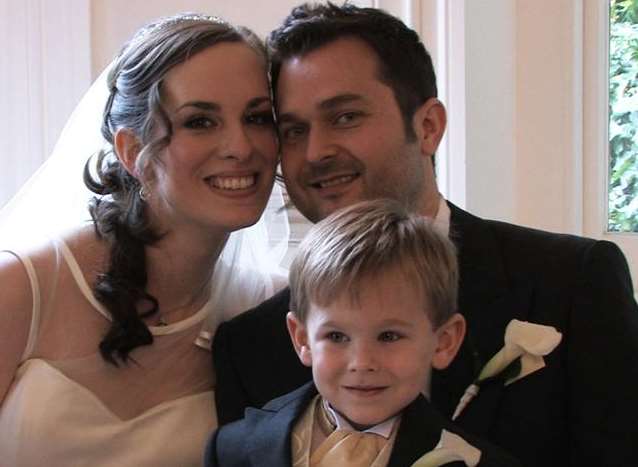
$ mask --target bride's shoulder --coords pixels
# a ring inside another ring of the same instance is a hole
[[[63,264],[67,264],[72,261],[78,264],[81,269],[94,269],[97,264],[101,265],[107,248],[103,241],[98,238],[91,226],[82,226],[64,232],[55,236],[32,237],[29,242],[16,245],[7,249],[0,248],[0,271],[15,270],[21,262],[23,269],[33,269],[39,275],[58,268]]]
[[[3,245],[0,249],[0,271],[5,271],[9,268],[15,268],[16,265],[23,264],[25,269],[38,264],[54,261],[56,248],[51,239],[44,237],[31,237],[28,242],[15,242]]]
[[[108,266],[109,254],[109,248],[107,243],[98,237],[92,225],[71,231],[66,234],[57,241],[58,254],[62,256],[67,264],[71,267],[73,262],[79,267],[80,271],[89,283],[92,283],[96,276],[106,270]]]

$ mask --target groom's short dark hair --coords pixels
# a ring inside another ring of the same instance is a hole
[[[431,58],[416,32],[408,27],[399,19],[379,9],[358,7],[347,3],[339,7],[329,2],[325,4],[304,4],[293,9],[280,27],[271,32],[267,43],[271,61],[271,75],[273,90],[276,96],[278,79],[281,67],[286,60],[304,55],[340,38],[349,37],[360,39],[375,51],[377,57],[379,80],[392,89],[402,114],[406,133],[410,139],[415,137],[412,125],[412,119],[416,110],[430,98],[437,96],[436,78]]]

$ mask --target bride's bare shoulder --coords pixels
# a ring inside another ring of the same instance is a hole
[[[0,364],[0,402],[3,399],[26,347],[32,318],[33,298],[31,282],[27,268],[24,262],[16,254],[5,251],[0,251],[0,353],[2,357]]]
[[[97,236],[92,226],[88,226],[81,229],[77,229],[64,236],[63,240],[64,244],[79,266],[83,274],[89,283],[93,283],[93,278],[98,274],[103,272],[108,268],[109,252],[109,248],[107,243]]]
[[[45,238],[32,242],[27,246],[23,246],[0,252],[0,279],[4,286],[5,281],[20,282],[20,286],[29,285],[29,274],[39,280],[44,281],[53,273],[65,268],[69,261],[75,262],[83,273],[87,275],[97,274],[103,270],[108,253],[108,248],[104,241],[99,239],[91,226],[87,226],[71,230],[55,238]]]

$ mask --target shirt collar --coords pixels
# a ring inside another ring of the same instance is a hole
[[[352,431],[357,431],[347,420],[331,407],[326,399],[322,399],[324,411],[336,427],[335,430]],[[400,416],[396,415],[381,423],[362,431],[364,433],[372,433],[381,436],[386,439],[390,438],[395,423]]]
[[[436,214],[433,219],[433,224],[438,227],[445,236],[449,236],[451,212],[449,207],[444,197],[440,196],[439,206]]]

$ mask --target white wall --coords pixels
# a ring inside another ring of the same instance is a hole
[[[451,64],[462,71],[465,81],[464,94],[455,97],[463,103],[455,105],[464,111],[465,190],[464,197],[455,200],[480,216],[500,219],[553,231],[582,233],[583,186],[582,155],[582,61],[583,33],[582,0],[449,0],[457,5],[463,1],[462,14],[450,19],[454,28],[464,30],[464,58],[457,54],[450,57]],[[455,75],[448,79],[455,82]]]
[[[485,217],[512,220],[517,219],[516,202],[516,181],[517,161],[515,133],[517,80],[515,65],[516,50],[515,29],[516,3],[509,0],[496,0],[484,1],[468,0],[465,4],[465,90],[466,108],[465,145],[466,169],[465,206],[470,211]],[[457,77],[451,76],[451,81]]]
[[[550,0],[537,0],[533,2],[518,1],[516,15],[517,33],[516,37],[517,95],[516,143],[518,164],[516,174],[517,211],[515,219],[521,223],[534,225],[545,229],[581,233],[583,228],[582,210],[583,184],[582,110],[583,92],[582,80],[583,72],[582,52],[583,28],[582,1],[563,0],[558,2]]]
[[[94,78],[109,63],[122,45],[139,27],[156,18],[181,12],[197,12],[219,16],[235,24],[239,24],[249,27],[263,38],[280,23],[293,7],[301,3],[301,0],[274,0],[270,1],[240,0],[151,0],[91,0],[92,6],[91,22],[92,28],[91,42],[92,46],[93,64],[92,68]],[[358,4],[370,4],[371,2],[359,1]]]

